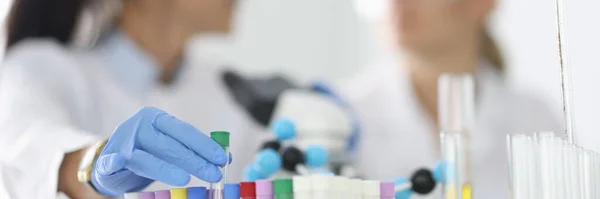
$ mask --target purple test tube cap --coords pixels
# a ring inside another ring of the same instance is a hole
[[[393,182],[381,182],[380,187],[380,196],[383,198],[394,198],[395,196],[394,186],[395,186]]]
[[[170,190],[160,190],[162,191],[158,191],[154,192],[155,196],[155,199],[171,199],[171,197]]]
[[[273,196],[273,185],[272,181],[268,180],[260,180],[256,181],[256,195],[259,196]]]
[[[155,199],[155,193],[153,192],[144,192],[140,193],[140,199]]]

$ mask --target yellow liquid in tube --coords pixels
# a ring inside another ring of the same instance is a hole
[[[466,184],[463,186],[462,193],[462,199],[471,199],[472,197],[471,198],[472,193],[471,186],[470,184]]]

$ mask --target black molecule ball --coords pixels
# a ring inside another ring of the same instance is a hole
[[[293,172],[297,171],[296,170],[296,166],[300,164],[304,164],[305,158],[303,152],[298,149],[294,147],[289,147],[285,149],[284,150],[282,156],[283,168],[288,171]]]
[[[436,184],[436,182],[431,171],[427,169],[419,169],[412,175],[410,180],[412,184],[412,188],[413,192],[420,194],[428,194],[432,192],[435,188]]]
[[[273,141],[268,141],[262,144],[261,149],[261,150],[268,149],[272,149],[276,151],[279,151],[281,149],[281,145],[279,141],[275,140],[271,140]]]

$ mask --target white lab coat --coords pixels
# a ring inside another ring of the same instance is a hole
[[[363,133],[361,134],[355,161],[357,168],[367,179],[390,180],[398,176],[408,177],[419,168],[432,168],[440,158],[440,142],[433,122],[427,114],[418,100],[405,70],[401,66],[401,58],[390,58],[368,67],[366,71],[355,77],[342,81],[339,85],[342,94],[347,98],[357,111],[361,121]],[[473,134],[473,144],[475,165],[474,178],[474,198],[499,199],[509,198],[506,146],[506,135],[516,133],[529,133],[545,131],[560,132],[560,124],[543,101],[525,93],[517,93],[507,86],[498,72],[492,70],[490,66],[484,64],[476,76],[477,88],[476,125]],[[431,196],[440,199],[439,185],[436,193]]]
[[[27,41],[14,48],[7,56],[1,72],[0,81],[0,199],[48,199],[57,197],[57,175],[64,153],[78,149],[98,140],[109,137],[117,125],[132,115],[143,106],[153,106],[158,107],[195,126],[205,133],[215,130],[226,130],[231,132],[231,150],[235,160],[230,169],[230,180],[236,182],[241,180],[242,167],[251,160],[258,147],[255,137],[262,130],[229,95],[221,81],[219,62],[210,59],[210,54],[192,55],[183,63],[176,80],[170,86],[157,83],[158,67],[128,39],[118,32],[102,40],[98,46],[86,51],[66,49],[51,41],[45,40]],[[156,182],[149,189],[170,188]],[[194,179],[190,185],[203,184],[198,180]]]

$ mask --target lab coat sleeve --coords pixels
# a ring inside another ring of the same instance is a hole
[[[0,182],[0,196],[4,195],[11,199],[45,199],[57,197],[58,174],[64,154],[85,147],[98,138],[76,127],[73,121],[74,103],[68,99],[73,95],[70,88],[80,82],[73,82],[68,68],[63,65],[70,63],[59,60],[65,56],[60,56],[56,49],[61,48],[56,45],[41,45],[34,48],[14,49],[17,51],[8,55],[0,73]]]

